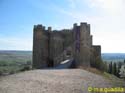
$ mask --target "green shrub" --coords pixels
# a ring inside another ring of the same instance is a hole
[[[13,74],[17,72],[13,70],[9,72],[9,74]]]
[[[31,67],[29,66],[25,66],[19,71],[26,71],[31,69]]]
[[[104,71],[107,72],[108,70],[107,63],[102,61],[103,60],[99,57],[96,57],[95,62],[91,63],[91,66],[100,70],[100,71]]]
[[[1,70],[0,72],[0,76],[3,74]]]

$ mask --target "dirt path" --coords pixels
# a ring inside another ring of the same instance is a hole
[[[111,86],[109,82],[107,80],[100,76],[86,71],[85,70],[75,69],[63,69],[59,70],[36,70],[28,71],[12,75],[3,77],[0,78],[0,93],[88,93],[88,86],[99,87],[109,87]]]

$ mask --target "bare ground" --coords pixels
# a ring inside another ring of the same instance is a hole
[[[89,72],[84,70],[78,69],[62,69],[58,70],[59,69],[55,70],[36,70],[28,71],[12,75],[1,77],[0,78],[0,93],[88,93],[88,88],[89,86],[96,87],[111,87],[111,85],[108,80],[103,77]]]

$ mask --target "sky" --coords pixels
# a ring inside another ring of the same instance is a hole
[[[93,44],[96,45],[101,45],[102,49],[102,53],[125,53],[125,42],[124,44],[125,36],[125,11],[124,13],[125,7],[125,0],[0,0],[0,50],[32,50],[33,36],[33,25],[39,24],[43,24],[47,27],[51,25],[53,29],[61,29],[65,28],[69,29],[72,28],[74,23],[86,22],[91,25],[91,33],[93,36]]]

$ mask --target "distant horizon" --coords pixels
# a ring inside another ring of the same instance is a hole
[[[114,53],[112,54],[125,54],[125,52],[103,52],[100,54],[106,54],[106,53],[110,54]],[[26,51],[32,52],[32,50],[1,50],[0,48],[0,51],[21,51],[28,52]]]

